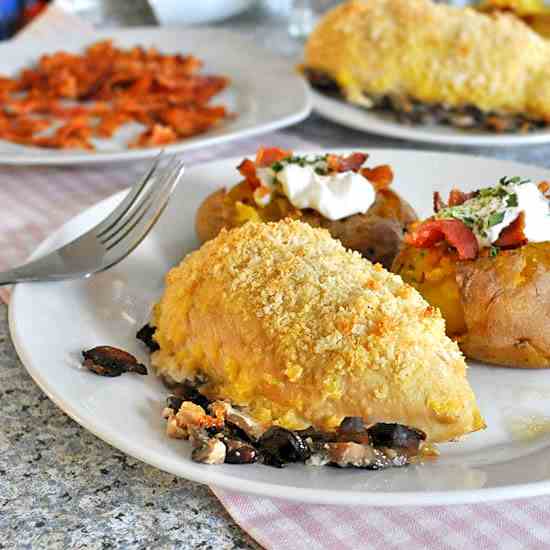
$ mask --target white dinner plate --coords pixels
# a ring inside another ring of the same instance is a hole
[[[45,40],[24,39],[0,45],[0,74],[15,76],[21,68],[34,63],[42,54],[60,51],[81,52],[86,46],[100,40],[111,39],[119,47],[153,46],[163,53],[192,54],[205,62],[201,73],[212,73],[229,77],[231,82],[228,88],[211,100],[211,104],[222,104],[237,116],[225,120],[218,126],[204,133],[164,147],[167,154],[178,153],[266,132],[298,122],[310,113],[310,97],[308,87],[296,71],[294,65],[235,33],[213,28],[156,28],[134,28],[125,30],[99,31],[91,35],[79,36],[75,33]],[[144,128],[140,124],[124,125],[111,139],[92,140],[97,147],[95,151],[46,149],[16,144],[0,139],[0,164],[71,164],[126,161],[157,156],[160,148],[127,149],[126,143]]]
[[[441,457],[432,463],[378,472],[297,465],[281,469],[260,465],[239,466],[231,465],[209,466],[191,462],[188,442],[166,438],[161,413],[168,392],[152,373],[145,377],[130,374],[111,379],[99,377],[80,367],[79,351],[98,345],[120,346],[147,362],[147,353],[133,335],[147,319],[150,306],[161,292],[165,272],[198,244],[193,230],[194,215],[201,200],[219,186],[233,184],[239,179],[235,167],[241,159],[227,159],[191,168],[182,181],[163,216],[149,237],[123,263],[91,279],[56,283],[17,285],[10,306],[10,331],[20,357],[34,380],[61,409],[103,440],[133,456],[166,471],[199,482],[238,491],[302,501],[348,505],[431,505],[515,498],[550,493],[550,371],[486,367],[472,363],[468,375],[489,428],[468,436],[461,442],[440,445]],[[420,216],[430,215],[433,190],[439,190],[444,195],[457,184],[466,191],[495,183],[501,176],[514,175],[550,180],[550,171],[541,168],[469,156],[407,151],[371,150],[371,164],[390,163],[396,172],[395,189],[416,208]],[[69,240],[102,219],[123,196],[119,194],[100,203],[73,219],[39,247],[34,257]],[[529,432],[535,422],[542,428]]]
[[[322,94],[315,90],[311,90],[314,109],[324,117],[345,126],[365,132],[412,141],[442,144],[450,144],[468,146],[505,146],[530,145],[550,143],[550,129],[543,129],[524,134],[498,134],[487,132],[471,130],[463,130],[440,124],[416,125],[407,125],[396,121],[391,113],[383,113],[362,108],[348,103],[341,99]]]

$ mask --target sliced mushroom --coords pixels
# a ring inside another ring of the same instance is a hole
[[[226,456],[226,445],[218,439],[214,438],[210,438],[205,441],[201,442],[200,445],[193,449],[192,454],[192,458],[194,461],[206,464],[220,464],[224,463]]]
[[[389,457],[381,451],[368,445],[363,445],[352,442],[344,442],[340,443],[329,443],[325,445],[329,462],[342,467],[353,467],[371,469],[377,470],[392,467],[404,466],[408,462],[406,456],[400,455]]]
[[[256,462],[258,459],[259,454],[255,448],[251,445],[237,440],[224,440],[227,449],[226,451],[225,462],[231,464],[248,464]]]
[[[259,439],[261,435],[266,431],[265,426],[259,422],[255,420],[249,415],[224,401],[217,401],[210,405],[210,410],[217,416],[222,413],[217,411],[223,410],[226,422],[233,424],[245,432],[248,438],[252,441]]]
[[[83,359],[83,365],[96,374],[101,376],[112,377],[116,377],[126,372],[134,372],[143,375],[147,375],[147,369],[144,364],[139,363],[135,357],[129,353],[121,349],[110,346],[99,346],[91,349],[82,351]]]
[[[426,434],[420,430],[412,428],[396,423],[377,423],[369,428],[368,432],[371,442],[374,447],[392,449],[399,452],[406,453],[409,457],[418,454],[421,445],[426,439]]]

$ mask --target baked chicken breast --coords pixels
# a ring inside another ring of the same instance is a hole
[[[383,99],[402,104],[405,112],[413,110],[414,102],[441,106],[443,110],[473,107],[471,120],[486,113],[520,115],[530,120],[550,121],[550,44],[519,19],[509,14],[484,14],[469,8],[459,8],[426,0],[350,0],[330,11],[321,21],[309,38],[305,50],[304,66],[308,70],[327,77],[336,83],[348,100],[369,107]],[[504,120],[494,120],[495,130],[506,130]],[[463,116],[464,127],[469,124]]]
[[[151,358],[156,372],[169,382],[200,381],[200,391],[210,399],[225,399],[247,410],[256,421],[269,425],[276,424],[292,430],[310,427],[331,431],[347,416],[361,416],[367,423],[395,422],[423,430],[431,442],[446,441],[485,427],[466,377],[466,363],[456,344],[446,336],[444,322],[438,310],[428,305],[419,293],[395,275],[346,249],[327,232],[297,221],[286,220],[276,223],[248,224],[230,231],[222,230],[219,235],[188,256],[167,274],[165,293],[155,308],[152,323],[157,328],[154,337],[160,348]]]

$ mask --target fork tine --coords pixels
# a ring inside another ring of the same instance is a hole
[[[122,231],[138,216],[142,214],[144,208],[148,208],[155,196],[165,183],[168,176],[174,169],[176,165],[175,159],[172,159],[166,166],[161,169],[156,170],[152,183],[140,195],[119,219],[111,224],[111,227],[105,229],[98,234],[97,237],[101,243],[105,245]]]
[[[122,201],[113,212],[110,213],[96,228],[98,238],[106,232],[112,229],[121,219],[133,205],[149,182],[154,172],[156,171],[163,154],[162,150],[154,160],[147,172],[137,184],[133,186]]]
[[[108,249],[115,238],[117,242],[120,236],[125,234],[139,222],[151,207],[153,207],[164,189],[169,183],[182,162],[173,159],[156,174],[154,183],[150,185],[146,192],[140,196],[139,200],[135,202],[130,211],[125,215],[121,221],[108,235],[105,235],[98,240]]]
[[[163,181],[154,197],[150,199],[149,204],[143,210],[139,216],[135,219],[120,232],[114,235],[117,239],[105,245],[106,248],[112,255],[116,246],[131,237],[133,241],[126,245],[124,249],[124,255],[129,254],[143,239],[148,233],[150,229],[156,222],[164,210],[173,191],[180,178],[183,174],[184,166],[183,162],[174,160],[164,174]]]

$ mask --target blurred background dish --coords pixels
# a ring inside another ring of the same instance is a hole
[[[228,18],[244,11],[253,5],[257,0],[201,0],[198,2],[195,0],[149,0],[150,5],[160,25],[196,24],[208,23]]]

